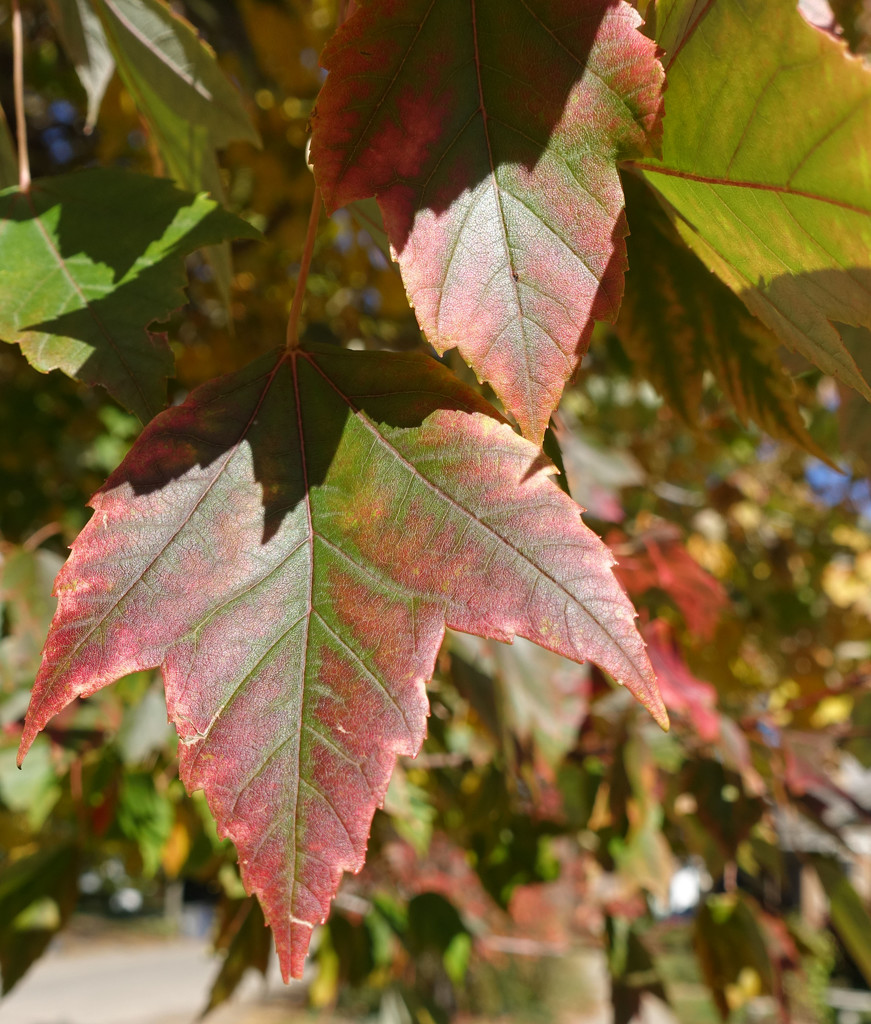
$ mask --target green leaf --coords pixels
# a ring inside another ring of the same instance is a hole
[[[666,109],[661,160],[646,159],[631,164],[670,206],[675,226],[689,246],[785,344],[870,399],[871,388],[851,357],[832,321],[871,327],[871,74],[833,38],[807,24],[792,0],[660,0],[657,17],[658,41],[668,51]]]
[[[216,151],[237,140],[260,145],[260,138],[245,109],[240,94],[221,70],[212,51],[197,35],[195,29],[160,0],[90,0],[101,19],[123,81],[147,122],[170,175],[183,188],[193,192],[207,191],[220,203],[224,196]],[[228,246],[212,246],[206,252],[225,302],[229,297],[232,268]]]
[[[0,934],[0,970],[2,974],[2,993],[7,994],[45,950],[51,940],[64,924],[74,909],[77,896],[78,860],[76,848],[68,843],[41,850],[6,864],[0,870],[0,921],[4,922]]]
[[[666,1005],[670,1005],[658,970],[643,940],[630,921],[624,918],[608,916],[606,920],[606,938],[608,950],[608,965],[611,978],[611,996],[614,1015],[614,1024],[629,1024],[642,1019],[646,997],[656,998]]]
[[[614,330],[639,373],[646,377],[682,418],[691,425],[698,425],[702,406],[704,372],[711,372],[743,424],[751,419],[774,437],[797,443],[822,458],[827,458],[806,431],[796,400],[795,386],[777,357],[778,340],[714,274],[686,246],[650,190],[628,176],[624,184],[631,233],[627,241],[629,265],[622,308]]]
[[[828,898],[832,926],[869,985],[871,985],[871,944],[868,939],[871,934],[871,916],[841,867],[836,860],[817,855],[810,858]]]
[[[230,999],[250,967],[266,977],[273,948],[272,935],[267,928],[259,903],[253,899],[247,899],[240,904],[234,901],[230,908],[233,912],[223,924],[216,942],[217,947],[224,950],[225,954],[219,971],[212,985],[207,1002],[201,1016],[205,1017],[211,1011]]]
[[[88,0],[50,0],[50,7],[61,42],[75,68],[88,100],[85,131],[89,132],[96,123],[102,100],[115,69],[115,63],[99,18]]]
[[[699,909],[694,927],[694,944],[703,974],[722,1017],[725,1021],[731,1013],[759,994],[773,992],[774,976],[764,934],[750,900],[738,892],[708,896]]]
[[[169,839],[175,817],[173,803],[165,792],[158,792],[151,772],[127,772],[122,777],[116,814],[117,824],[123,834],[138,845],[143,865],[143,873],[146,878],[153,878],[159,868],[161,855]]]
[[[552,467],[533,444],[519,437],[491,407],[435,361],[421,355],[346,351],[325,347],[269,354],[238,373],[209,383],[152,422],[93,502],[96,511],[55,584],[60,599],[26,722],[21,756],[50,718],[76,697],[89,695],[131,671],[162,667],[169,715],[180,733],[180,773],[189,790],[204,789],[221,830],[237,844],[245,887],[259,895],[275,935],[285,975],[299,976],[314,923],[324,919],[344,869],[360,870],[373,811],[382,803],[396,755],[416,753],[424,739],[427,685],[447,626],[509,643],[518,634],[575,661],[593,660],[627,685],[664,725],[666,719],[631,606],[612,575],[612,557],[552,478]]]
[[[169,171],[181,186],[192,191],[210,190],[215,198],[222,196],[215,151],[238,139],[259,144],[259,137],[242,103],[241,96],[217,64],[214,53],[198,37],[193,27],[159,0],[91,0],[101,19],[123,80],[149,125]]]
[[[840,446],[842,450],[859,457],[864,464],[866,473],[871,474],[871,404],[865,398],[846,388],[842,388],[838,413],[839,422]],[[865,328],[844,326],[842,330],[844,341],[864,376],[871,381],[871,331]]]
[[[18,184],[18,164],[16,148],[11,135],[5,113],[0,106],[0,190]]]
[[[254,228],[226,212],[205,195],[194,196],[177,190],[169,181],[112,170],[97,169],[34,182],[26,195],[16,189],[0,192],[0,339],[19,345],[30,363],[42,372],[58,368],[79,381],[101,385],[145,423],[165,405],[165,379],[173,373],[173,356],[164,336],[145,330],[154,319],[163,319],[184,302],[184,257],[199,247],[233,237],[259,237]]]

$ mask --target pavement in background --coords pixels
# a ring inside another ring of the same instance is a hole
[[[219,964],[206,942],[195,940],[174,940],[112,947],[98,942],[92,951],[78,945],[73,951],[55,950],[38,962],[7,998],[0,1002],[0,1024],[189,1024],[202,1010]],[[254,1006],[282,985],[272,972],[267,983],[250,971],[232,1003],[215,1012],[209,1019],[210,1024],[241,1024],[255,1018]]]
[[[90,943],[80,939],[69,945],[61,943],[39,962],[0,1005],[0,1024],[193,1024],[204,1006],[219,964],[205,939],[148,940],[143,942],[107,942],[100,938]],[[293,1021],[323,1024],[339,1024],[330,1014],[311,1015],[293,1005],[274,962],[266,980],[250,971],[232,1000],[207,1017],[207,1024],[289,1024]],[[562,1005],[553,1017],[562,1024],[612,1024],[601,954],[590,951],[575,966],[589,977],[589,997],[581,1005]],[[642,1024],[674,1024],[674,1017],[656,1001],[645,1007]]]

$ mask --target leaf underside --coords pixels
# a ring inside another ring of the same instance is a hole
[[[797,443],[820,458],[827,458],[806,431],[796,399],[796,389],[778,356],[779,339],[685,246],[653,193],[630,175],[625,184],[632,230],[627,243],[630,265],[622,308],[614,330],[637,369],[648,379],[686,422],[697,427],[702,409],[705,370],[710,372],[744,424],[751,419],[774,437]]]
[[[87,95],[87,109],[86,130],[91,131],[95,125],[104,94],[114,73],[115,64],[98,16],[87,0],[50,0],[50,6],[58,35]]]
[[[656,143],[663,77],[653,43],[638,32],[639,14],[622,0],[511,0],[498,4],[448,0],[369,0],[342,26],[321,56],[329,73],[312,120],[312,164],[329,209],[376,195],[407,291],[425,335],[440,353],[456,346],[481,380],[487,380],[528,437],[539,444],[564,386],[577,369],[596,320],[613,320],[619,307],[625,265],[623,197],[615,161],[648,151]]]
[[[224,74],[211,51],[198,37],[196,29],[159,0],[91,0],[100,17],[124,82],[151,127],[170,174],[184,187],[196,191],[207,189],[219,198],[221,189],[215,151],[238,139],[258,144],[260,139],[246,112],[240,95]]]
[[[670,206],[676,227],[687,244],[784,343],[871,400],[871,386],[861,374],[832,322],[871,326],[871,73],[833,37],[807,24],[791,0],[660,0],[657,10],[657,39],[667,51],[668,86],[661,161],[646,159],[633,166]],[[777,145],[772,144],[772,128],[777,127]]]
[[[165,405],[166,378],[173,373],[173,356],[164,336],[145,330],[152,321],[163,319],[184,302],[184,257],[197,248],[233,237],[258,237],[259,233],[208,198],[179,191],[169,181],[113,170],[95,169],[33,182],[26,195],[14,188],[0,193],[0,339],[19,344],[30,364],[44,372],[57,368],[81,382],[102,385],[145,423]]]
[[[629,601],[615,581],[609,549],[580,522],[579,509],[554,483],[550,463],[477,396],[427,356],[317,349],[269,355],[234,375],[209,383],[153,421],[93,502],[95,512],[55,585],[60,600],[27,716],[20,757],[46,722],[67,704],[135,670],[162,667],[169,714],[181,736],[180,773],[189,790],[203,788],[221,830],[236,842],[245,886],[259,897],[274,931],[285,976],[300,974],[313,925],[324,918],[343,872],[361,868],[371,819],[384,796],[396,755],[416,753],[425,735],[426,689],[446,626],[506,642],[520,634],[575,661],[593,660],[630,688],[663,724],[667,720]]]

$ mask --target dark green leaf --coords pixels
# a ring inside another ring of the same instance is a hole
[[[165,379],[173,373],[173,356],[164,336],[146,331],[148,323],[164,318],[184,302],[184,257],[198,247],[233,237],[258,237],[256,230],[219,207],[211,198],[179,191],[169,181],[112,170],[98,169],[34,182],[28,193],[7,189],[0,197],[0,338],[19,344],[30,363],[43,372],[56,368],[85,383],[101,385],[142,420],[147,422],[165,404]]]

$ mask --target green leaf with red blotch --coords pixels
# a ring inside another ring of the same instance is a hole
[[[808,24],[790,0],[658,0],[656,37],[667,53],[668,85],[661,160],[643,159],[632,166],[664,200],[684,241],[786,345],[871,400],[871,387],[847,349],[834,323],[871,326],[871,73],[832,36]]]
[[[184,302],[184,257],[199,247],[234,237],[259,237],[259,231],[221,208],[210,197],[180,191],[169,181],[116,170],[98,168],[33,182],[27,193],[11,188],[0,193],[0,340],[19,344],[27,360],[42,372],[58,368],[77,380],[104,387],[145,423],[165,405],[166,378],[173,374],[174,360],[165,336],[147,331],[150,322],[163,319]]]
[[[481,380],[489,381],[526,436],[540,444],[550,415],[586,349],[595,320],[614,320],[623,290],[626,226],[616,160],[648,151],[657,138],[663,76],[653,43],[637,31],[641,18],[624,0],[507,0],[499,4],[445,0],[367,0],[328,44],[321,60],[329,72],[312,120],[312,164],[329,209],[376,195],[409,297],[427,338],[440,353],[456,346]]]
[[[519,634],[574,660],[592,659],[624,683],[665,723],[665,715],[630,605],[611,572],[612,555],[580,519],[578,507],[557,486],[546,458],[443,367],[423,355],[349,352],[323,347],[304,352],[271,354],[238,373],[209,383],[152,422],[93,502],[95,512],[57,580],[58,606],[22,738],[22,755],[48,719],[70,702],[140,668],[162,666],[169,713],[181,736],[180,772],[189,790],[203,788],[222,831],[237,843],[245,886],[260,897],[276,937],[285,975],[299,975],[313,925],[324,918],[343,871],[361,868],[372,814],[382,801],[397,754],[414,754],[425,737],[426,690],[446,626],[508,642]]]

